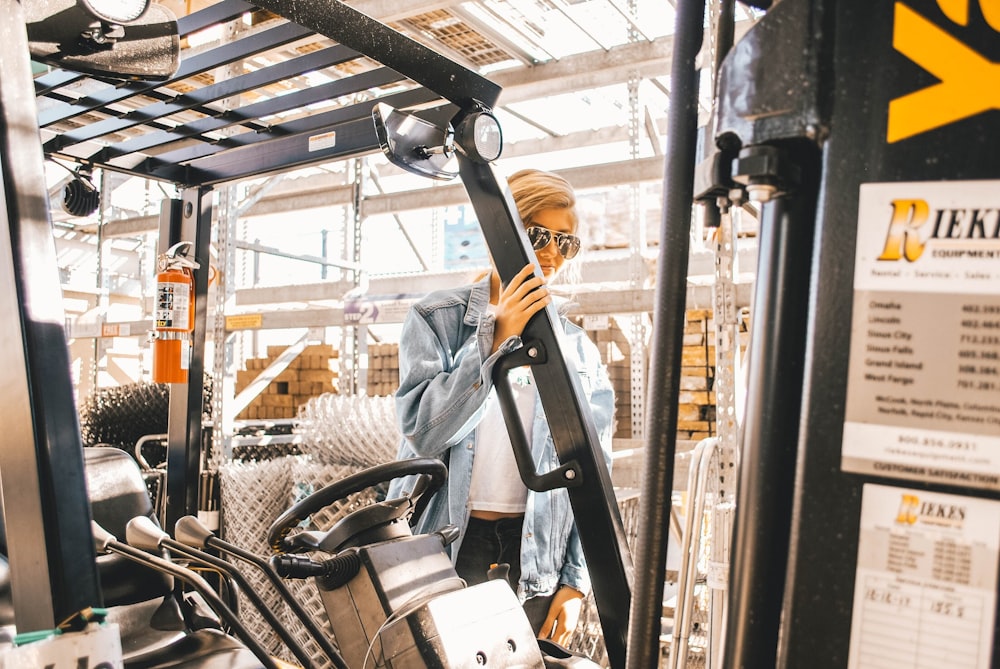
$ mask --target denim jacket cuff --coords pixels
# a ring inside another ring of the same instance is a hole
[[[500,357],[520,347],[521,339],[518,335],[513,335],[504,340],[496,352],[492,352],[495,327],[495,315],[488,313],[483,313],[480,318],[476,334],[480,357],[483,362],[481,368],[482,383],[489,385],[491,381],[493,366]]]
[[[567,585],[579,591],[585,595],[589,593],[591,586],[591,580],[586,569],[579,569],[568,563],[561,568],[559,583]]]

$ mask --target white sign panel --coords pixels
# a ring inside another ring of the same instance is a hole
[[[1000,181],[864,184],[860,193],[850,352],[841,466],[848,471],[1000,491]]]
[[[863,492],[848,669],[990,669],[996,605],[997,574],[1000,546],[1000,501],[867,484]]]

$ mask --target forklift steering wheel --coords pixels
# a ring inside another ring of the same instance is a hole
[[[409,498],[409,508],[413,509],[409,522],[412,527],[424,510],[434,493],[441,487],[447,476],[447,468],[441,460],[434,458],[414,458],[382,464],[369,468],[326,486],[304,498],[281,514],[272,524],[266,540],[274,553],[294,552],[298,549],[290,544],[286,538],[293,528],[311,515],[330,505],[351,495],[381,483],[405,476],[418,475]],[[340,521],[339,525],[356,515],[378,510],[372,507],[384,506],[398,500],[388,500],[379,504],[356,510]],[[397,516],[398,512],[389,512]]]

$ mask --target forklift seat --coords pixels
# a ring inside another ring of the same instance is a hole
[[[104,608],[108,609],[107,621],[118,624],[121,637],[124,665],[128,669],[260,669],[263,664],[243,643],[221,631],[210,627],[195,629],[185,620],[172,577],[116,554],[96,555]],[[114,536],[124,541],[126,525],[133,517],[145,515],[158,525],[148,491],[137,463],[128,453],[112,447],[90,447],[84,449],[84,464],[93,520]],[[0,625],[15,626],[8,562],[4,556],[0,564]],[[6,536],[0,523],[0,549],[6,556]]]

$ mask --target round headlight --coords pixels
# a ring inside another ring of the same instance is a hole
[[[455,131],[455,145],[472,159],[484,162],[491,162],[499,158],[502,148],[502,132],[498,121],[490,112],[483,111],[470,114],[461,121]]]
[[[120,24],[133,22],[141,17],[146,11],[150,4],[150,0],[81,0],[82,4],[99,19],[112,23]]]

